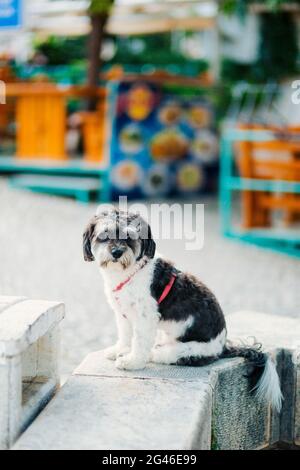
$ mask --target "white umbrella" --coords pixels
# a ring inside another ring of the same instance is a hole
[[[116,0],[106,28],[109,33],[117,35],[128,35],[154,33],[170,31],[177,29],[188,30],[200,30],[214,27],[217,10],[217,5],[214,1],[200,0],[188,0],[184,1],[174,0],[155,1],[151,0]],[[68,35],[85,34],[89,32],[89,23],[87,12],[89,1],[81,0],[63,0],[53,2],[49,1],[33,2],[28,10],[28,27],[34,31],[41,31],[45,33]]]

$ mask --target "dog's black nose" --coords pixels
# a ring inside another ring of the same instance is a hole
[[[114,248],[111,250],[112,256],[116,259],[117,259],[121,257],[124,251],[123,249],[118,248]]]

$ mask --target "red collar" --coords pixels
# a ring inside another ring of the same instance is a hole
[[[177,277],[177,275],[176,274],[172,274],[170,280],[166,286],[165,287],[157,302],[159,304],[168,296]],[[126,279],[118,284],[113,290],[113,292],[117,292],[121,290],[134,276],[134,275],[146,265],[148,261],[146,259],[143,264],[140,265],[139,269],[126,278]]]
[[[176,274],[172,274],[171,278],[167,285],[165,287],[161,295],[158,300],[158,304],[160,304],[168,295],[171,290],[174,283],[176,279]]]
[[[146,258],[143,263],[139,266],[139,269],[138,269],[129,276],[123,281],[118,284],[113,290],[113,292],[117,292],[121,290],[135,275],[138,272],[147,264],[148,260]]]

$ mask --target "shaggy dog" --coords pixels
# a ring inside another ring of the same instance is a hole
[[[180,271],[170,262],[161,257],[155,257],[156,246],[152,236],[150,227],[140,215],[116,210],[99,212],[89,223],[83,235],[84,260],[89,261],[96,261],[104,280],[106,296],[115,314],[118,332],[118,340],[116,344],[105,351],[106,357],[116,361],[116,368],[132,370],[144,368],[149,361],[156,363],[196,366],[206,365],[220,358],[231,357],[244,357],[251,366],[252,372],[249,377],[251,386],[258,396],[269,401],[275,409],[280,410],[282,398],[278,374],[272,360],[257,347],[234,347],[226,341],[226,327],[224,315],[214,295],[205,285],[192,275]]]

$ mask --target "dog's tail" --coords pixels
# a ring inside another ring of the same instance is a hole
[[[196,367],[209,365],[219,359],[240,357],[244,358],[250,370],[246,376],[248,378],[250,387],[250,393],[254,393],[260,400],[270,403],[271,407],[279,412],[280,412],[283,398],[280,386],[280,380],[274,363],[270,357],[265,353],[261,351],[261,345],[257,343],[250,346],[242,344],[241,346],[235,346],[230,342],[228,340],[221,354],[217,356],[205,357],[200,357],[196,356],[180,358],[176,363],[176,365],[185,366],[192,366]]]
[[[283,398],[280,385],[280,380],[274,363],[270,356],[261,351],[261,344],[255,344],[251,346],[244,345],[240,346],[234,346],[229,342],[225,345],[224,349],[219,358],[229,358],[240,357],[244,358],[251,368],[251,370],[247,376],[250,383],[250,391],[254,393],[259,399],[270,403],[271,407],[280,413]]]

